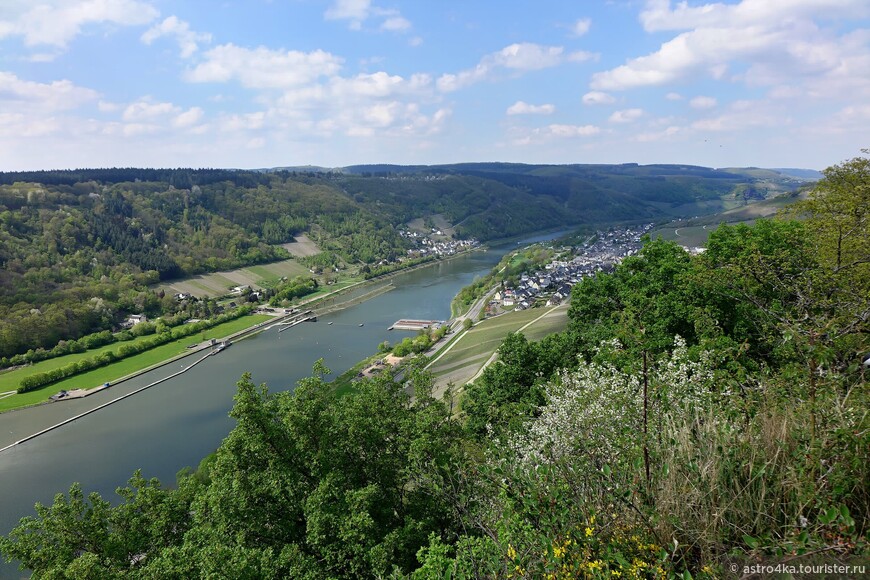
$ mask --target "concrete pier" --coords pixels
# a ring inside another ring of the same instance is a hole
[[[432,328],[437,328],[444,324],[444,321],[432,320],[400,319],[391,326],[390,326],[388,330],[407,330],[414,331]]]

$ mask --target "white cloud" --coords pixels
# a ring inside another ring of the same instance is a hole
[[[310,52],[272,50],[264,47],[250,49],[229,44],[224,44],[211,49],[205,53],[205,60],[186,73],[185,78],[191,82],[228,82],[234,80],[249,88],[287,88],[305,85],[322,76],[329,76],[337,74],[344,60],[320,49]]]
[[[581,62],[595,58],[594,54],[583,51],[578,51],[565,54],[563,47],[538,45],[533,43],[516,43],[483,57],[475,67],[456,74],[443,74],[437,81],[438,89],[444,92],[451,92],[488,78],[499,69],[506,69],[519,72],[533,71],[558,66],[568,62]]]
[[[679,134],[684,131],[680,127],[671,125],[660,131],[640,133],[631,139],[638,142],[652,142],[666,140]]]
[[[683,99],[682,95],[676,92],[670,92],[666,94],[665,98],[668,100],[674,101],[678,101]]]
[[[46,117],[32,118],[20,113],[0,113],[0,139],[9,139],[13,143],[21,145],[19,139],[24,138],[37,138],[51,135],[60,131],[61,126],[57,119],[53,117]]]
[[[805,127],[804,129],[807,133],[814,134],[820,134],[839,135],[852,133],[860,135],[863,141],[866,141],[866,136],[870,131],[870,105],[866,104],[860,104],[843,107],[823,123]]]
[[[221,131],[240,133],[237,138],[254,137],[268,130],[270,137],[277,135],[294,135],[298,139],[313,137],[320,139],[337,135],[379,137],[425,136],[439,132],[450,117],[451,110],[440,105],[441,97],[436,93],[434,80],[428,74],[416,74],[406,77],[381,71],[346,77],[338,75],[341,60],[326,53],[285,53],[263,49],[249,50],[236,47],[218,47],[205,53],[207,60],[199,67],[188,72],[188,81],[216,80],[233,81],[254,89],[261,89],[254,99],[265,109],[256,113],[220,116],[215,126]]]
[[[740,81],[756,86],[771,86],[799,79],[816,84],[820,94],[837,95],[849,83],[863,92],[870,92],[870,80],[860,67],[867,64],[870,57],[865,34],[859,31],[838,35],[838,30],[822,28],[823,22],[837,18],[859,18],[870,14],[870,5],[864,0],[743,0],[734,4],[712,3],[694,6],[682,1],[674,7],[668,0],[649,0],[640,18],[645,28],[649,32],[679,31],[677,35],[662,44],[657,51],[628,60],[626,64],[592,75],[591,88],[603,90],[623,90],[646,86],[662,85],[699,77],[728,81]],[[730,70],[738,71],[728,76]]]
[[[452,112],[448,109],[439,109],[430,115],[424,114],[417,104],[390,101],[372,104],[351,109],[335,110],[332,117],[326,118],[319,122],[317,129],[326,137],[338,131],[349,137],[365,137],[388,136],[393,137],[410,136],[417,137],[430,135],[440,132]]]
[[[511,145],[524,146],[534,145],[538,146],[558,140],[584,138],[591,137],[600,133],[601,129],[594,125],[549,124],[549,125],[529,130],[519,127],[515,127],[512,131],[514,135],[510,140]]]
[[[506,113],[509,115],[536,114],[543,114],[547,115],[552,114],[555,110],[555,106],[551,104],[535,105],[528,104],[523,101],[518,101],[507,109]]]
[[[532,43],[515,43],[504,48],[500,51],[487,57],[489,66],[499,66],[519,70],[537,70],[554,67],[567,62],[580,62],[594,58],[593,54],[582,51],[576,51],[565,55],[563,47],[549,46],[544,46]]]
[[[147,24],[157,17],[159,12],[150,4],[136,0],[43,0],[37,3],[19,3],[4,11],[5,17],[0,23],[0,39],[10,36],[21,36],[27,46],[47,45],[64,48],[81,32],[83,27],[93,24],[108,24],[124,26],[134,26]]]
[[[106,124],[104,132],[108,134],[116,134],[120,133],[126,136],[135,136],[151,134],[161,131],[165,132],[173,129],[191,131],[198,133],[205,132],[206,126],[196,124],[204,117],[204,110],[196,106],[184,110],[179,106],[169,102],[156,102],[148,96],[125,106],[120,116],[122,123],[113,122]],[[105,106],[101,103],[100,110],[107,112],[118,110],[119,106],[112,104]]]
[[[615,102],[615,98],[610,94],[600,91],[592,91],[583,95],[582,100],[584,104],[588,105],[611,104]]]
[[[369,16],[371,8],[371,0],[336,0],[334,4],[328,8],[325,14],[325,18],[329,20],[343,20],[362,21],[366,20]]]
[[[624,110],[616,111],[609,116],[609,121],[615,123],[630,123],[642,117],[644,113],[642,109],[638,108],[633,108]]]
[[[371,18],[382,19],[379,29],[383,31],[394,32],[405,32],[413,27],[411,22],[405,18],[396,9],[387,9],[372,5],[371,0],[337,0],[324,12],[324,18],[328,20],[347,20],[349,28],[353,30],[361,30],[365,22]]]
[[[432,79],[428,75],[420,74],[406,78],[381,72],[369,74],[361,74],[350,78],[334,77],[324,84],[313,85],[287,90],[275,102],[269,113],[275,119],[288,123],[296,130],[327,136],[340,133],[350,136],[403,135],[427,135],[440,131],[450,114],[450,110],[442,107],[430,113],[423,112],[423,103],[435,103],[438,99],[434,97]]]
[[[98,103],[98,110],[105,113],[118,111],[121,107],[120,105],[111,102],[100,100]]]
[[[33,53],[25,57],[26,62],[30,62],[41,63],[54,61],[62,53],[59,51],[57,52]]]
[[[600,128],[593,125],[582,125],[552,124],[547,127],[540,133],[556,137],[569,138],[592,136],[600,133]]]
[[[167,36],[174,37],[179,46],[181,58],[187,58],[193,55],[199,48],[199,43],[207,43],[211,41],[211,35],[207,33],[199,33],[191,30],[188,23],[179,19],[175,15],[165,18],[161,23],[155,25],[147,30],[141,37],[142,42],[149,45],[160,37]]]
[[[386,19],[381,25],[381,30],[397,32],[401,32],[411,29],[411,22],[400,16],[395,16]]]
[[[162,130],[159,125],[151,123],[128,123],[121,126],[121,133],[126,137],[134,137],[151,134],[154,134]]]
[[[699,96],[692,98],[689,102],[690,107],[697,109],[708,109],[716,107],[718,103],[717,99],[713,97],[705,96]]]
[[[737,4],[709,3],[698,6],[689,6],[687,2],[679,2],[673,10],[670,0],[648,0],[647,5],[640,18],[645,30],[652,32],[689,29],[699,27],[715,27],[727,23],[735,26],[756,24],[760,22],[774,23],[789,18],[813,18],[860,17],[870,15],[870,6],[863,0],[743,0]]]
[[[241,131],[259,129],[263,127],[266,115],[264,111],[238,115],[232,115],[222,120],[220,126],[221,130],[228,131]]]
[[[691,128],[700,131],[725,132],[731,132],[760,127],[776,127],[783,129],[792,123],[792,119],[786,113],[763,101],[755,101],[741,100],[732,103],[727,111],[717,116],[697,120],[691,124]]]
[[[590,30],[591,24],[591,20],[588,18],[583,18],[576,21],[571,28],[572,34],[579,37],[584,35]]]
[[[122,114],[122,119],[127,122],[150,120],[160,117],[178,113],[180,108],[168,102],[161,102],[155,103],[148,99],[143,99],[127,106]]]
[[[194,126],[203,117],[204,111],[199,107],[191,107],[191,108],[175,116],[172,120],[172,126],[178,128],[188,128]]]
[[[773,99],[789,99],[798,98],[804,95],[804,91],[796,87],[788,85],[780,85],[773,88],[768,92],[768,96]]]
[[[48,112],[73,109],[98,98],[98,93],[90,89],[76,86],[70,80],[62,80],[49,83],[41,83],[20,79],[14,73],[0,72],[0,110],[14,110],[23,108]]]
[[[391,75],[382,71],[369,74],[360,74],[352,78],[335,77],[330,80],[330,97],[344,98],[349,96],[360,97],[386,97],[398,94],[421,94],[430,90],[432,85],[432,80],[429,75],[421,74],[413,75],[407,79],[398,75]]]

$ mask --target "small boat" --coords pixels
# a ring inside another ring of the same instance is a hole
[[[364,325],[364,323],[360,323],[359,326],[359,327],[363,327]]]
[[[332,325],[333,323],[331,320],[329,323],[328,321],[328,325]]]

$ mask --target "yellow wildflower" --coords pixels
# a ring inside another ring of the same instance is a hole
[[[586,537],[590,537],[593,535],[594,529],[591,527],[586,527],[585,529],[585,533]]]
[[[554,546],[553,549],[554,557],[556,558],[560,558],[565,554],[566,550],[564,547]]]
[[[508,557],[511,559],[515,559],[517,554],[516,550],[514,549],[512,545],[509,545],[507,552]]]
[[[600,560],[596,560],[588,563],[588,567],[590,570],[603,569],[603,562]]]

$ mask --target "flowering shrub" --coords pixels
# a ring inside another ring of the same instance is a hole
[[[551,382],[546,389],[547,402],[538,417],[528,422],[527,429],[512,435],[506,444],[515,458],[529,467],[570,457],[597,471],[606,465],[611,467],[636,460],[641,446],[643,395],[641,374],[628,374],[609,363],[580,363],[576,370],[562,372],[561,381]],[[666,414],[689,409],[708,408],[711,402],[710,381],[712,377],[707,354],[703,354],[698,362],[690,360],[685,341],[676,336],[673,352],[651,366],[648,372],[648,380],[651,387],[652,414],[657,418],[651,422],[659,425],[658,418]],[[614,340],[603,344],[600,351],[620,349],[619,341]]]

